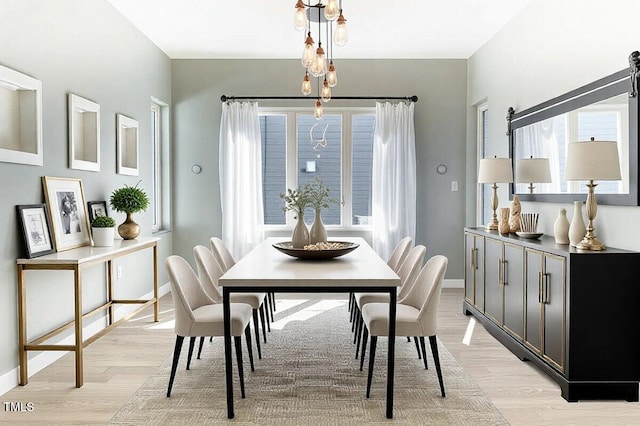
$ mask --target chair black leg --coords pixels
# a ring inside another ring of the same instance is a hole
[[[362,341],[362,348],[360,356],[361,357],[360,362],[360,371],[363,371],[363,367],[366,351],[367,340],[369,336],[368,329],[365,325],[364,329]]]
[[[189,343],[189,347],[187,363],[186,370],[189,370],[193,352],[194,347],[195,343],[196,337],[190,337]]]
[[[262,359],[261,354],[260,338],[259,334],[258,317],[258,311],[257,309],[253,309],[253,319],[254,327],[258,357],[260,359]]]
[[[419,345],[417,336],[414,336],[414,341],[416,348],[418,356],[418,359],[422,359],[421,353]]]
[[[407,338],[407,342],[409,342],[410,344],[411,340],[411,339],[408,335]]]
[[[356,303],[352,312],[353,319],[352,323],[352,327],[351,331],[354,332],[355,332],[356,327],[359,315],[359,309]]]
[[[274,317],[274,310],[273,301],[270,297],[268,293],[266,298],[269,302],[269,310],[271,317],[271,322],[275,322]]]
[[[249,357],[251,370],[253,372],[255,371],[254,366],[253,352],[252,347],[251,336],[251,332],[249,324],[248,323],[245,329],[245,337],[248,350]]]
[[[358,309],[358,311],[356,314],[356,318],[355,323],[354,321],[355,326],[353,330],[354,333],[353,344],[355,344],[357,340],[358,332],[360,325],[362,321],[362,317]]]
[[[177,335],[174,349],[174,353],[169,383],[167,393],[167,397],[170,397],[171,392],[176,372],[180,354],[182,345],[183,344],[184,336]]]
[[[351,312],[352,306],[353,297],[353,292],[350,292],[348,296],[348,312]]]
[[[437,340],[435,335],[429,337],[429,339],[432,353],[440,385],[441,393],[442,397],[445,397],[445,391],[439,358],[437,344]]]
[[[368,377],[367,382],[366,397],[369,398],[370,396],[370,392],[372,381],[372,376],[374,365],[375,355],[377,340],[377,336],[371,336],[370,355],[368,370]]]
[[[352,295],[351,309],[350,313],[350,317],[349,321],[352,323],[352,327],[353,327],[353,323],[355,319],[355,312],[357,308],[357,302],[356,304],[355,294]]]
[[[276,306],[275,292],[269,292],[268,294],[270,298],[271,304],[274,313],[275,312],[277,311]]]
[[[264,343],[267,343],[266,332],[265,317],[264,306],[264,302],[260,307],[259,311],[262,328],[263,333]]]
[[[245,396],[244,376],[243,369],[242,350],[241,337],[239,336],[234,336],[236,355],[239,374],[240,386],[241,392],[241,396],[244,400]]]
[[[357,332],[356,351],[355,359],[358,359],[358,354],[363,331],[363,327],[364,323],[362,317],[358,326]]]
[[[428,369],[427,359],[425,347],[425,343],[424,336],[420,336],[419,338],[420,340],[421,350],[424,363],[425,367],[425,369]]]
[[[210,336],[210,342],[214,341],[213,340],[213,336]]]
[[[270,309],[268,304],[268,300],[265,300],[264,302],[263,300],[262,306],[264,306],[265,315],[266,317],[267,331],[270,332],[271,332],[270,325],[270,315],[269,313]]]
[[[201,354],[203,346],[203,345],[205,338],[204,336],[201,336],[199,344],[199,347],[197,355],[197,359],[201,359]]]

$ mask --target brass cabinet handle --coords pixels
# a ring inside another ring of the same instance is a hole
[[[543,303],[548,304],[549,302],[549,275],[551,274],[545,273],[544,276],[544,296]]]
[[[508,262],[509,261],[505,260],[502,262],[503,268],[503,285],[508,285],[507,274],[507,270]]]
[[[476,248],[471,248],[471,269],[476,271],[477,267],[475,260],[475,256],[474,256]]]
[[[498,269],[499,277],[498,275],[499,281],[499,285],[502,286],[503,284],[503,274],[502,263],[502,259],[500,258],[498,258]]]
[[[474,248],[474,261],[475,269],[478,269],[478,248]]]
[[[538,302],[541,303],[542,303],[542,273],[540,270],[539,274],[538,285]]]

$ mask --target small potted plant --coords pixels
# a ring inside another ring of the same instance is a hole
[[[327,233],[321,218],[321,211],[323,208],[327,208],[333,203],[339,203],[338,200],[329,198],[329,188],[324,184],[320,178],[316,176],[313,180],[305,184],[304,191],[306,193],[309,200],[309,205],[315,209],[315,218],[310,231],[310,244],[314,244],[318,242],[327,242]]]
[[[135,187],[127,186],[114,190],[110,198],[110,205],[115,211],[125,213],[126,219],[118,228],[118,232],[123,239],[134,239],[140,234],[140,227],[132,218],[132,214],[138,212],[146,210],[149,204],[149,198],[142,188],[138,188],[140,181]]]
[[[114,237],[115,221],[112,217],[106,216],[98,216],[93,219],[91,223],[94,246],[112,246],[114,243]]]
[[[293,211],[295,214],[297,219],[297,223],[293,230],[292,239],[292,244],[294,248],[302,248],[309,243],[309,232],[304,221],[304,210],[309,205],[310,201],[307,194],[304,189],[299,188],[295,190],[287,189],[287,194],[280,194],[280,198],[284,201],[285,205],[283,208],[284,211]]]

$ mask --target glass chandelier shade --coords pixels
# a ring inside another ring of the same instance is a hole
[[[336,29],[334,33],[334,38],[333,40],[336,45],[341,47],[347,44],[348,38],[348,34],[346,24],[346,20],[343,15],[340,9],[340,14],[337,21]]]
[[[314,113],[314,117],[319,120],[320,119],[323,117],[323,107],[321,102],[320,99],[317,99],[315,104]]]
[[[330,59],[329,67],[326,75],[326,79],[328,83],[329,87],[335,87],[337,83],[337,74],[335,66],[332,59],[331,61]]]
[[[324,9],[324,15],[325,19],[329,21],[333,21],[337,19],[340,11],[339,9],[338,0],[329,0],[326,5]]]
[[[294,27],[296,31],[300,31],[304,30],[307,26],[308,21],[306,15],[305,6],[302,0],[298,0],[295,7],[296,10],[294,14]]]
[[[316,60],[316,53],[314,49],[314,41],[309,31],[306,39],[302,57],[302,63],[303,67],[309,69],[315,64]]]
[[[327,63],[324,50],[320,42],[316,52],[315,61],[309,69],[310,73],[315,77],[321,77],[325,75],[327,71]]]
[[[310,95],[312,90],[311,83],[308,72],[305,72],[305,76],[304,76],[301,89],[302,93],[306,96]]]
[[[321,91],[321,96],[323,101],[328,103],[331,99],[331,89],[328,83],[326,76],[325,76],[323,84]]]

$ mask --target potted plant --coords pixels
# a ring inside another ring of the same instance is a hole
[[[284,201],[285,205],[283,208],[284,211],[293,211],[295,214],[297,219],[297,223],[293,230],[292,239],[292,246],[295,248],[302,248],[309,243],[309,232],[304,221],[304,210],[309,204],[309,200],[308,195],[304,189],[299,188],[295,190],[288,189],[286,194],[280,194],[280,198]]]
[[[115,221],[112,217],[106,216],[98,216],[93,219],[91,223],[94,246],[112,246],[114,243],[114,237]]]
[[[140,226],[132,220],[132,214],[138,212],[146,210],[149,204],[149,199],[146,193],[138,187],[140,180],[134,188],[125,184],[124,187],[114,190],[110,198],[110,205],[115,211],[125,213],[126,219],[118,228],[118,232],[123,239],[134,239],[140,234]]]
[[[323,208],[327,208],[333,203],[339,203],[339,201],[329,197],[329,188],[324,184],[320,178],[316,176],[313,180],[305,184],[304,191],[307,195],[309,201],[309,205],[315,209],[315,218],[310,231],[310,244],[314,244],[318,242],[327,242],[327,233],[321,217],[321,211]]]

